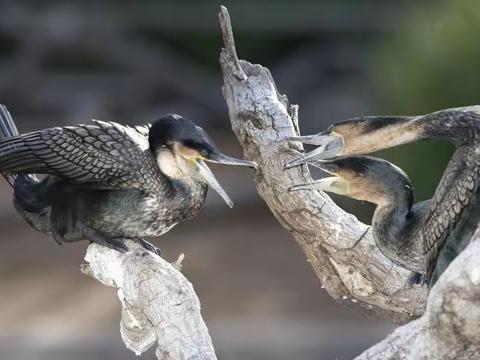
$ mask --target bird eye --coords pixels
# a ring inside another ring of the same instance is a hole
[[[209,154],[209,152],[207,150],[203,149],[200,151],[200,155],[203,157],[207,157]]]

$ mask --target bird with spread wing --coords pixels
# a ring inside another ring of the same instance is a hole
[[[92,124],[49,128],[20,135],[6,107],[0,104],[0,171],[14,189],[14,203],[17,210],[35,229],[52,235],[58,243],[71,242],[86,239],[122,251],[128,250],[124,239],[132,239],[141,243],[145,248],[157,252],[156,248],[142,238],[162,235],[177,224],[196,216],[204,205],[208,187],[215,189],[230,207],[234,204],[206,164],[208,162],[256,168],[255,162],[233,158],[222,154],[207,133],[199,126],[179,115],[169,114],[148,125],[132,127],[110,122],[94,120]],[[35,174],[45,175],[41,180]]]

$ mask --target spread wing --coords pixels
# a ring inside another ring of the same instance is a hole
[[[430,279],[435,267],[437,258],[440,250],[449,234],[455,227],[460,220],[463,212],[474,195],[477,185],[477,179],[480,173],[480,156],[476,152],[475,146],[467,145],[457,149],[453,155],[446,169],[434,195],[431,202],[429,211],[424,221],[424,225],[417,236],[421,236],[423,241],[424,247],[426,271],[426,278]]]
[[[95,124],[51,128],[9,138],[0,142],[0,172],[5,173],[18,173],[22,174],[35,173],[56,175],[67,179],[71,182],[95,188],[137,188],[141,190],[146,190],[160,180],[161,175],[157,169],[155,161],[148,148],[148,126],[138,127],[130,127],[111,122],[93,120]]]

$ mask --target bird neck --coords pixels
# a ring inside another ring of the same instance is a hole
[[[375,240],[377,244],[389,258],[394,259],[400,256],[399,253],[404,252],[407,254],[413,252],[414,245],[411,241],[411,232],[416,226],[418,219],[412,210],[412,205],[413,195],[411,189],[404,187],[404,190],[396,189],[390,193],[389,197],[377,205],[372,221],[372,227]]]
[[[172,152],[166,149],[161,149],[154,153],[158,167],[160,170],[168,179],[173,180],[184,181],[188,181],[188,177],[186,173],[182,169],[177,160],[177,159]]]
[[[362,154],[374,152],[383,149],[415,141],[423,138],[422,127],[415,120],[415,118],[405,117],[376,117],[367,120],[360,124],[343,136],[344,140],[344,147],[342,155]]]
[[[480,106],[473,106],[469,107],[457,108],[443,110],[415,118],[415,123],[421,124],[424,138],[440,138],[448,140],[457,146],[457,147],[474,141],[478,141],[480,137]]]
[[[352,131],[344,141],[344,151],[343,155],[347,155],[363,153],[370,153],[387,148],[420,140],[437,138],[447,140],[458,146],[480,138],[480,106],[469,107],[443,110],[422,116],[410,117],[374,117],[367,119],[357,131]]]
[[[408,218],[411,208],[405,200],[399,199],[395,199],[397,201],[385,202],[380,205],[376,207],[372,221],[372,226],[382,231],[383,234],[387,232],[393,234],[399,233],[404,228]]]
[[[194,177],[189,174],[187,161],[175,155],[167,149],[162,149],[157,151],[156,156],[157,165],[164,176],[168,179],[171,186],[176,190],[189,189],[192,191],[200,190],[207,185],[205,185]]]

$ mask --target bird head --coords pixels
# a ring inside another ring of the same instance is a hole
[[[375,157],[359,156],[351,156],[347,157],[339,157],[335,159],[318,161],[311,164],[327,173],[333,176],[323,178],[307,183],[295,185],[290,188],[289,191],[308,190],[319,190],[347,196],[357,200],[366,201],[379,205],[394,201],[399,195],[407,196],[407,201],[411,204],[413,194],[411,184],[409,178],[401,169],[389,162]]]
[[[347,120],[340,121],[332,125],[326,130],[314,135],[288,137],[283,141],[295,141],[307,144],[319,146],[317,148],[286,164],[286,169],[313,161],[357,154],[366,154],[391,146],[410,141],[419,134],[405,130],[402,125],[412,117],[394,116],[370,116],[368,117],[359,117]]]
[[[212,172],[206,164],[206,162],[238,166],[244,166],[253,168],[257,167],[256,163],[251,161],[233,158],[224,154],[220,151],[204,129],[196,125],[191,121],[179,115],[173,114],[167,114],[153,123],[149,131],[149,142],[150,150],[155,154],[160,170],[170,177],[180,179],[186,176],[197,180],[206,184],[213,189],[222,197],[229,207],[233,207],[233,202],[223,188],[219,183]]]

